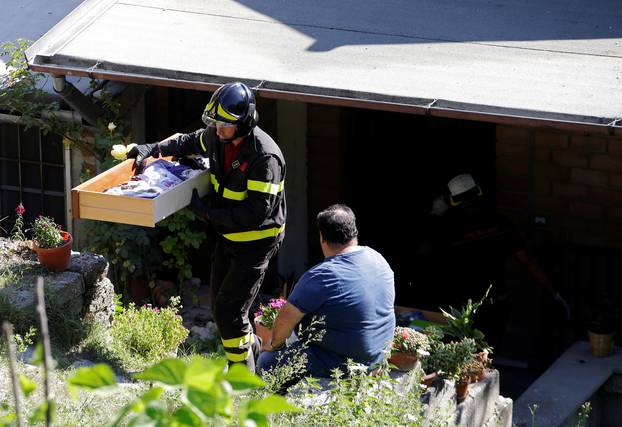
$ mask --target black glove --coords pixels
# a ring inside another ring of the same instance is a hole
[[[157,158],[160,154],[158,143],[153,143],[149,144],[136,145],[127,153],[127,157],[136,159],[133,168],[138,174],[142,170],[144,162],[148,157],[152,157]]]
[[[196,188],[194,188],[192,194],[191,202],[189,206],[190,210],[198,216],[202,218],[209,219],[209,209],[203,202],[200,197]]]

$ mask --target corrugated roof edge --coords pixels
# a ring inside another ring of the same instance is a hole
[[[257,95],[268,98],[290,100],[323,104],[427,115],[441,117],[473,120],[512,125],[538,127],[577,131],[587,131],[614,136],[622,136],[622,117],[602,117],[571,115],[560,113],[519,109],[497,106],[470,104],[449,100],[394,96],[385,94],[320,87],[307,86],[288,83],[253,80],[244,80],[250,86],[256,88]],[[82,76],[142,84],[200,90],[212,91],[222,84],[237,79],[229,76],[219,76],[106,62],[100,62],[61,55],[47,55],[36,53],[36,49],[30,48],[34,56],[28,58],[32,70],[57,75]]]

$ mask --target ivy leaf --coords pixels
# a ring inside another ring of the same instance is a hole
[[[223,379],[229,382],[234,390],[245,390],[265,386],[265,382],[256,375],[249,371],[246,366],[240,363],[237,363],[230,366],[228,371],[225,375]]]
[[[19,374],[18,380],[22,391],[27,398],[36,388],[36,383],[31,380],[23,374]]]
[[[108,365],[104,364],[97,364],[90,367],[85,367],[79,368],[73,376],[67,380],[70,385],[93,390],[109,386],[113,386],[117,384],[114,373]]]
[[[186,368],[186,364],[182,360],[169,358],[170,359],[164,359],[158,363],[148,368],[144,371],[138,374],[134,374],[134,378],[146,381],[157,381],[169,385],[182,385],[184,382]]]

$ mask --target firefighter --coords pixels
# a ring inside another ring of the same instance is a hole
[[[568,319],[571,312],[567,303],[554,288],[543,270],[527,250],[526,243],[510,220],[497,212],[489,200],[485,198],[481,188],[470,174],[459,174],[449,181],[447,186],[449,194],[434,200],[431,213],[433,220],[429,240],[436,255],[440,258],[436,264],[436,279],[448,286],[435,291],[432,297],[437,304],[444,308],[448,306],[461,307],[468,299],[477,300],[481,298],[490,284],[494,286],[476,317],[476,324],[486,335],[487,341],[495,347],[500,345],[508,322],[511,309],[509,297],[510,293],[505,280],[505,263],[508,258],[515,257],[539,286],[563,311]]]
[[[258,119],[254,94],[245,83],[234,82],[223,85],[213,94],[202,115],[206,127],[189,134],[183,134],[157,143],[140,145],[132,149],[128,154],[138,165],[149,156],[183,156],[197,154],[209,159],[213,190],[204,201],[193,191],[191,206],[215,231],[217,241],[211,260],[210,287],[213,317],[218,328],[229,363],[245,363],[253,372],[261,344],[253,332],[248,316],[248,312],[259,290],[270,260],[278,250],[284,237],[286,210],[284,183],[286,172],[285,160],[275,141],[257,125]]]

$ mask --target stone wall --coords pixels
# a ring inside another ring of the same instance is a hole
[[[90,253],[72,252],[70,265],[66,271],[58,273],[50,273],[38,263],[35,253],[23,242],[15,242],[0,238],[0,263],[10,276],[5,273],[5,277],[13,277],[14,283],[5,280],[0,288],[0,320],[8,319],[13,322],[18,330],[23,330],[38,323],[35,310],[36,302],[36,283],[38,276],[42,276],[44,281],[47,305],[47,311],[54,314],[50,318],[50,329],[54,329],[53,320],[58,317],[67,320],[91,320],[106,326],[110,325],[114,311],[114,286],[107,277],[108,263],[104,257]]]

